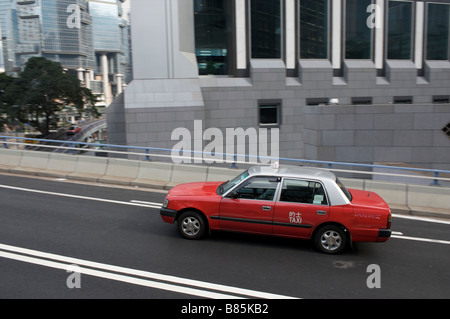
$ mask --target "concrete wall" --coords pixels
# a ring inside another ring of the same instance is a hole
[[[133,65],[133,75],[136,80],[148,79],[175,78],[192,78],[198,75],[195,53],[194,42],[189,40],[194,38],[194,27],[192,11],[193,5],[193,0],[152,0],[150,5],[148,0],[133,0],[131,14],[131,20],[137,27],[131,28],[132,38],[141,40],[132,41]]]
[[[450,120],[450,105],[429,104],[425,105],[410,105],[390,104],[386,105],[305,106],[305,133],[306,137],[305,146],[307,158],[318,158],[330,161],[357,162],[364,162],[368,163],[383,162],[411,163],[426,168],[442,169],[446,170],[450,168],[449,158],[450,152],[450,139],[444,134],[442,130]]]
[[[45,177],[60,178],[121,185],[163,189],[167,190],[176,185],[183,183],[201,181],[226,181],[238,175],[242,171],[236,169],[189,165],[177,165],[170,163],[140,161],[99,157],[69,155],[30,151],[0,149],[0,172],[33,175]],[[407,184],[355,179],[342,179],[348,188],[360,189],[374,191],[382,196],[390,206],[393,212],[425,215],[442,217],[450,214],[450,188],[442,187]]]
[[[171,134],[175,128],[184,127],[192,131],[194,120],[203,120],[204,128],[215,127],[225,132],[226,128],[259,128],[258,117],[258,103],[267,100],[279,100],[281,104],[280,146],[280,157],[365,163],[400,162],[413,164],[422,167],[449,170],[450,139],[442,130],[450,121],[450,104],[432,104],[434,96],[449,95],[450,70],[444,62],[437,63],[426,62],[426,73],[424,77],[417,77],[417,71],[412,63],[400,62],[389,62],[384,77],[379,77],[372,62],[345,62],[343,77],[333,77],[333,71],[329,62],[300,62],[300,72],[298,77],[287,77],[284,62],[280,60],[251,60],[249,78],[205,77],[194,79],[164,79],[136,80],[125,90],[124,109],[126,143],[130,145],[171,148],[178,142],[171,140]],[[340,105],[308,105],[315,99],[325,99],[338,98]],[[395,98],[412,98],[413,104],[393,104]],[[354,105],[355,99],[371,98],[371,105],[358,104]],[[119,133],[114,127],[116,117],[112,117],[109,134]]]

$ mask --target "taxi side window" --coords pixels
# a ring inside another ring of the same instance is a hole
[[[325,191],[321,183],[313,181],[298,180],[292,179],[284,179],[283,183],[280,197],[280,201],[287,202],[292,202],[308,204],[325,205],[329,205],[326,197]]]
[[[274,197],[279,180],[277,178],[269,177],[254,177],[244,183],[244,185],[239,186],[234,192],[237,194],[236,198],[247,199],[261,200],[265,200],[272,201]]]

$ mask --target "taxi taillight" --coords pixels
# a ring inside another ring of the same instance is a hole
[[[390,229],[391,227],[392,216],[391,213],[389,213],[388,218],[387,225],[387,229]]]

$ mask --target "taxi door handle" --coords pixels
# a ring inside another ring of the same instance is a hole
[[[271,206],[262,206],[262,210],[267,211],[271,211]]]

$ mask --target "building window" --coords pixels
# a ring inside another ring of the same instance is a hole
[[[372,104],[372,97],[354,97],[350,100],[352,101],[352,105],[368,105]]]
[[[446,104],[450,103],[450,96],[446,95],[441,95],[437,96],[433,96],[432,100],[434,104]]]
[[[413,11],[412,2],[396,1],[389,1],[388,30],[388,46],[387,59],[412,59],[412,17]]]
[[[372,55],[373,29],[368,27],[367,22],[368,16],[367,9],[372,4],[372,0],[346,0],[345,17],[345,59],[371,59]]]
[[[397,96],[393,98],[394,105],[395,104],[412,104],[413,102],[413,97],[411,96]]]
[[[300,58],[305,59],[328,59],[329,43],[329,7],[328,0],[300,0]]]
[[[448,60],[449,56],[448,54],[449,48],[449,22],[450,6],[446,4],[428,3],[428,14],[427,37],[427,60]]]
[[[281,46],[282,32],[282,27],[281,0],[250,0],[251,24],[251,50],[252,58],[281,58],[282,54]]]
[[[225,0],[194,0],[195,36],[196,54],[200,75],[221,75],[228,74],[229,63],[228,62],[228,50],[230,38],[229,35],[229,1]]]
[[[271,101],[267,100],[262,100],[264,101],[259,101],[259,126],[277,126],[281,124],[281,100],[275,100]]]
[[[306,101],[306,105],[309,106],[321,106],[328,105],[330,99],[328,98],[307,98]]]

